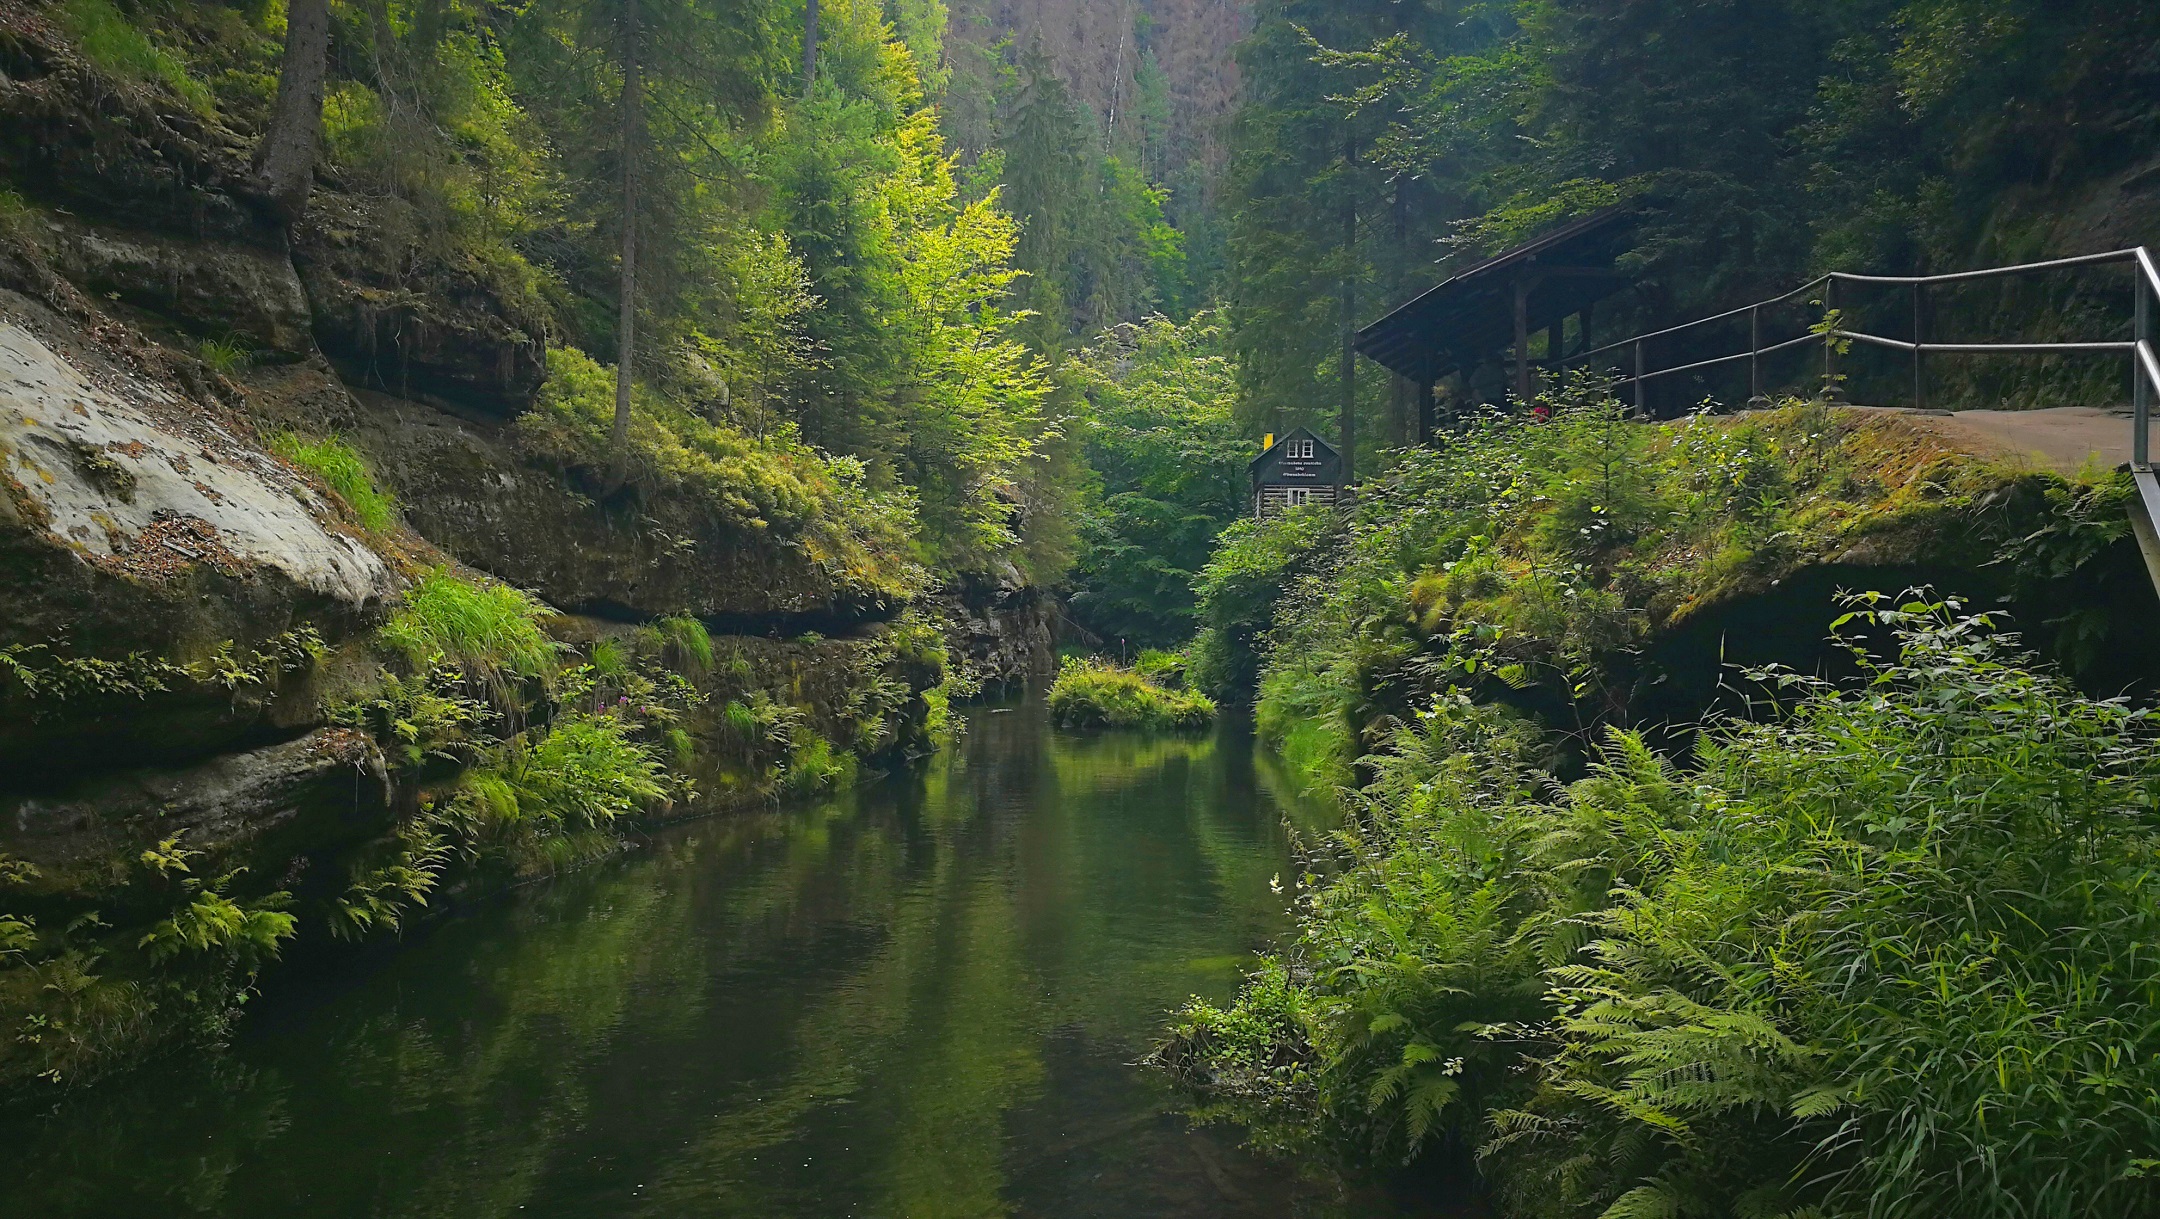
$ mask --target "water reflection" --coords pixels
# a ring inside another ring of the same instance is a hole
[[[1270,1216],[1393,1213],[1334,1182],[1248,1157],[1227,1132],[1189,1132],[1129,1064],[1186,994],[1227,995],[1250,951],[1284,928],[1283,900],[1268,884],[1289,865],[1282,806],[1235,729],[1210,739],[1072,738],[1049,732],[1036,707],[976,714],[964,749],[917,776],[807,810],[681,826],[636,855],[446,923],[334,980],[282,979],[231,1050],[168,1064],[0,1132],[18,1166],[9,1215],[426,1216]]]

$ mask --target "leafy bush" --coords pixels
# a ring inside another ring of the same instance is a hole
[[[507,819],[580,829],[602,829],[619,817],[638,813],[665,798],[669,791],[661,764],[652,750],[631,738],[629,726],[616,716],[581,714],[559,718],[537,742],[514,749],[501,772],[515,807]]]
[[[1520,719],[1446,695],[1379,753],[1349,868],[1304,897],[1299,942],[1275,956],[1229,1008],[1193,1003],[1162,1056],[1221,1111],[1247,1118],[1278,1143],[1329,1143],[1400,1158],[1447,1139],[1476,1144],[1511,1213],[1523,1216],[1801,1214],[2004,1216],[2143,1213],[2159,1201],[2147,1176],[2160,1127],[2160,1034],[2149,1014],[2160,985],[2160,877],[2148,865],[2160,843],[2160,739],[2152,713],[2080,696],[1953,605],[1870,603],[1858,613],[1896,632],[1896,660],[1857,655],[1863,677],[1849,689],[1784,671],[1753,673],[1791,703],[1763,722],[1724,722],[1705,735],[1696,771],[1684,773],[1629,732],[1610,732],[1593,775],[1560,790],[1532,761],[1534,734]]]
[[[1161,317],[1114,329],[1060,370],[1064,381],[1082,396],[1075,423],[1088,465],[1100,481],[1081,504],[1081,551],[1074,575],[1073,613],[1097,634],[1144,644],[1168,644],[1189,638],[1196,624],[1195,584],[1221,530],[1246,512],[1247,467],[1256,449],[1232,413],[1237,397],[1236,366],[1227,356],[1228,328],[1222,315],[1208,311],[1180,325]]]
[[[857,758],[851,753],[836,750],[831,742],[813,731],[798,730],[790,741],[788,754],[780,770],[777,790],[781,794],[798,797],[843,789],[855,782],[858,769]]]
[[[460,666],[469,679],[500,688],[511,678],[546,680],[555,674],[561,648],[545,634],[539,623],[553,612],[532,595],[502,584],[484,584],[462,578],[447,568],[436,568],[425,574],[377,635],[382,643],[402,653],[415,666],[424,670],[442,658]]]
[[[1217,709],[1213,701],[1200,694],[1166,688],[1135,672],[1104,661],[1069,658],[1062,667],[1046,698],[1055,723],[1070,728],[1133,728],[1182,731],[1202,729],[1212,723]]]
[[[1247,700],[1254,694],[1266,634],[1273,622],[1277,605],[1291,584],[1318,555],[1322,546],[1339,528],[1339,519],[1330,507],[1312,504],[1260,520],[1239,520],[1224,530],[1196,585],[1197,612],[1201,630],[1190,648],[1190,676],[1195,687],[1223,700]]]
[[[292,432],[280,432],[270,438],[270,448],[277,455],[315,474],[344,501],[364,527],[375,532],[387,531],[394,522],[395,499],[377,487],[368,462],[336,434],[310,443]]]

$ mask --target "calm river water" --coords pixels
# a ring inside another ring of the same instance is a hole
[[[1319,812],[1286,802],[1236,726],[1204,739],[1077,738],[1051,731],[1035,704],[974,714],[964,744],[920,773],[810,808],[680,825],[636,853],[421,930],[389,951],[278,977],[226,1050],[185,1055],[0,1128],[0,1211],[9,1216],[421,1217],[905,1217],[1388,1216],[1410,1214],[1375,1191],[1245,1153],[1234,1130],[1188,1129],[1150,1075],[1131,1066],[1186,995],[1227,996],[1251,953],[1288,926],[1271,879],[1290,870],[1286,818],[1317,828]]]

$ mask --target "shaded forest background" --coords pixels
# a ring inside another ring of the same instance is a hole
[[[644,479],[750,501],[745,520],[830,517],[845,546],[905,544],[934,575],[997,570],[1072,592],[1075,622],[1100,636],[1162,645],[1189,636],[1196,564],[1243,503],[1242,463],[1260,434],[1306,423],[1332,435],[1346,399],[1358,424],[1360,476],[1384,470],[1412,415],[1407,387],[1342,354],[1346,333],[1466,264],[1576,214],[1626,200],[1645,214],[1624,265],[1638,285],[1599,319],[1607,334],[1741,303],[1828,269],[1942,270],[2160,241],[2160,13],[2092,0],[1488,0],[824,0],[813,83],[805,79],[803,4],[644,0],[635,30],[642,54],[635,352]],[[341,0],[333,5],[323,176],[336,186],[306,221],[380,269],[385,294],[488,289],[515,323],[556,350],[529,435],[536,453],[565,466],[598,465],[606,370],[621,346],[626,6],[597,0]],[[91,58],[250,139],[268,117],[285,14],[278,0],[67,0],[44,7]],[[2089,336],[2127,318],[2122,277],[2091,274],[1959,293],[1940,302],[1939,334]],[[1949,395],[2015,405],[2120,395],[2116,370],[2031,362],[1950,373]],[[782,474],[794,444],[839,463],[812,476]]]

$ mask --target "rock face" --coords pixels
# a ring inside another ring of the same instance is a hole
[[[957,658],[988,684],[1018,687],[1053,674],[1056,667],[1057,609],[1053,599],[1040,589],[1027,584],[1018,571],[1007,566],[1003,572],[968,575],[939,594],[953,626],[952,646]]]
[[[243,440],[211,410],[104,360],[49,313],[23,298],[0,291],[0,644],[31,677],[0,688],[0,781],[41,782],[120,750],[139,760],[177,760],[305,724],[307,714],[276,698],[277,640],[303,626],[333,641],[369,620],[400,585],[382,557],[338,525],[331,507],[287,468]],[[191,661],[263,652],[261,670],[222,686],[173,672]],[[41,664],[52,667],[86,687],[65,698],[31,689]]]
[[[307,217],[294,233],[294,260],[312,306],[315,337],[348,384],[400,397],[506,418],[526,408],[545,379],[545,325],[481,279],[476,269],[445,265],[397,242],[383,230],[398,227],[378,213],[404,206],[393,201],[364,201],[345,195],[318,193]]]
[[[573,489],[560,474],[524,463],[502,425],[459,418],[411,403],[364,393],[351,433],[392,485],[413,528],[465,563],[541,595],[559,608],[611,618],[634,620],[687,611],[722,629],[836,632],[896,611],[877,594],[827,570],[786,539],[738,532],[719,526],[694,506],[666,498],[635,505],[602,505]]]
[[[177,240],[139,232],[62,223],[48,220],[44,237],[54,269],[88,291],[115,294],[122,302],[159,313],[198,334],[238,338],[258,353],[298,358],[312,349],[310,304],[290,261],[279,252],[246,243]]]
[[[236,135],[183,109],[157,103],[144,91],[119,89],[58,43],[47,23],[51,11],[11,3],[0,10],[0,174],[16,184],[32,184],[78,213],[113,218],[134,227],[190,237],[277,244],[277,234],[243,190],[249,151]]]
[[[376,837],[391,823],[389,774],[382,754],[365,735],[346,729],[322,729],[293,741],[232,754],[187,769],[130,771],[91,779],[53,795],[0,797],[0,851],[39,869],[29,891],[35,899],[94,893],[122,881],[139,852],[177,835],[185,848],[203,853],[223,867],[252,865],[270,885],[297,874],[296,862]]]

